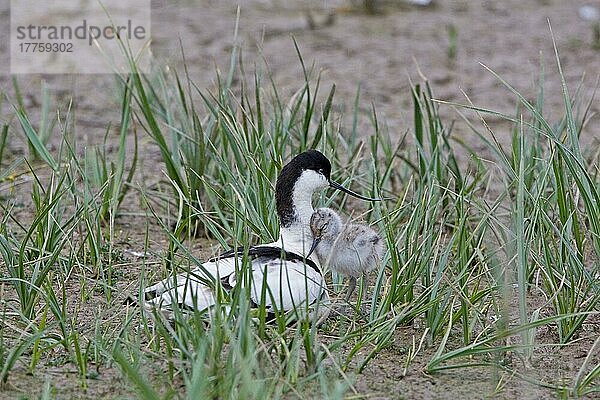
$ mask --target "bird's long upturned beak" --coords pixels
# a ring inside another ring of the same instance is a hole
[[[380,198],[372,198],[363,196],[351,190],[344,187],[338,183],[333,181],[330,181],[330,187],[339,190],[357,198],[368,201],[380,201],[384,200]]]
[[[309,258],[316,248],[321,239],[320,237],[314,237],[309,251],[307,255],[306,254],[306,258]]]

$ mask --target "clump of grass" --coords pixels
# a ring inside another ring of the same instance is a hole
[[[239,89],[239,96],[235,96],[231,83],[237,67],[237,51],[234,47],[230,70],[225,78],[217,77],[218,86],[214,93],[204,93],[192,83],[187,75],[183,82],[177,74],[159,73],[155,81],[141,79],[140,75],[134,74],[135,97],[140,109],[141,123],[158,146],[166,166],[166,174],[176,200],[175,207],[178,211],[174,225],[177,233],[198,234],[198,222],[207,235],[225,245],[224,233],[238,238],[241,226],[249,226],[255,234],[263,240],[273,240],[277,234],[277,223],[273,210],[274,202],[272,192],[276,174],[289,157],[308,148],[322,147],[321,142],[331,109],[335,88],[331,89],[319,116],[317,110],[319,79],[313,87],[310,81],[310,71],[304,69],[305,83],[288,102],[283,102],[274,84],[267,95],[257,72],[253,77],[254,89],[244,82]],[[201,98],[204,106],[201,111],[191,99]],[[232,225],[232,215],[241,218],[237,227]],[[237,205],[238,200],[244,203],[243,207]],[[239,66],[241,75],[244,66]],[[243,194],[238,188],[245,188]],[[239,214],[242,208],[245,215]]]
[[[0,132],[0,165],[2,165],[4,158],[6,148],[9,129],[9,126],[6,124],[4,124]]]
[[[515,305],[518,310],[518,324],[512,327],[506,326],[506,317],[500,316],[496,330],[484,331],[475,342],[453,351],[443,352],[449,329],[436,356],[429,362],[428,370],[434,371],[446,368],[458,368],[465,364],[444,364],[453,359],[471,357],[478,354],[497,354],[496,360],[484,362],[494,368],[511,369],[499,363],[507,352],[516,351],[531,359],[537,347],[545,344],[536,342],[536,329],[543,325],[554,324],[561,344],[569,343],[588,318],[597,312],[600,294],[596,277],[598,260],[596,222],[599,215],[597,204],[598,193],[593,171],[596,167],[584,158],[579,146],[579,135],[586,119],[576,120],[572,103],[563,78],[564,116],[558,123],[552,124],[543,116],[543,69],[539,84],[539,94],[535,103],[530,103],[504,80],[495,75],[518,99],[521,110],[527,110],[531,119],[527,121],[521,111],[516,117],[502,116],[514,123],[512,146],[508,152],[499,142],[492,131],[477,134],[497,157],[497,161],[504,175],[505,191],[489,209],[507,208],[509,218],[493,217],[488,222],[506,256],[505,265],[495,269],[506,271],[496,276],[499,292],[495,295],[501,300],[503,291],[511,291],[510,283],[514,282],[517,288],[516,305],[510,299],[510,294],[504,296],[504,314]],[[542,318],[540,314],[548,311],[544,305],[531,310],[528,304],[533,289],[543,291],[548,304],[554,306],[550,317]],[[553,384],[533,379],[537,383],[575,396],[581,389],[569,388],[560,383]],[[516,334],[521,337],[520,345],[494,345]],[[468,106],[479,114],[485,127],[485,114],[499,115],[495,111]],[[597,390],[589,380],[585,392]],[[563,75],[556,51],[559,73]],[[536,277],[541,277],[542,287],[538,285]],[[525,375],[518,373],[521,378],[532,381]]]
[[[111,233],[117,213],[135,168],[135,158],[128,174],[125,163],[126,145],[121,146],[117,162],[110,165],[111,175],[102,184],[80,160],[78,151],[71,139],[70,109],[64,117],[57,112],[57,119],[49,125],[57,124],[62,131],[58,154],[53,154],[47,149],[45,140],[32,125],[24,107],[14,107],[24,136],[35,150],[25,162],[27,170],[19,169],[23,159],[16,159],[3,174],[17,172],[17,177],[30,176],[30,215],[24,220],[16,217],[14,212],[22,199],[11,195],[7,196],[8,202],[0,204],[2,215],[0,222],[0,254],[2,265],[0,280],[4,292],[2,304],[10,311],[2,318],[2,327],[12,327],[21,334],[16,336],[2,335],[13,349],[3,357],[2,381],[6,382],[10,372],[21,359],[28,358],[28,372],[35,373],[40,362],[61,347],[66,354],[66,358],[75,364],[83,387],[91,374],[88,365],[97,350],[90,339],[81,332],[81,323],[69,304],[78,298],[67,290],[67,286],[74,276],[80,277],[80,300],[84,302],[89,298],[88,284],[89,278],[85,278],[87,267],[90,263],[104,273],[96,274],[93,286],[99,285],[106,290],[108,302],[114,285],[111,275],[114,260],[104,261],[99,252],[103,252],[105,237],[102,225],[108,221]],[[123,145],[128,134],[131,96],[125,93],[123,99],[123,113],[120,138]],[[110,232],[107,242],[112,251],[114,240]],[[30,159],[41,159],[42,163],[32,163]]]
[[[86,182],[91,187],[87,189],[91,198],[99,192],[103,193],[100,202],[99,218],[106,222],[112,215],[113,221],[122,202],[130,188],[137,167],[138,153],[137,135],[134,130],[134,144],[131,164],[127,166],[127,155],[129,151],[127,144],[127,139],[130,135],[131,121],[131,110],[132,90],[130,82],[126,81],[123,85],[123,90],[121,108],[121,119],[119,125],[119,133],[118,150],[114,160],[110,160],[106,153],[107,141],[111,126],[107,128],[103,143],[100,147],[86,149],[82,172],[86,178]]]
[[[31,157],[35,159],[42,159],[49,163],[48,155],[45,147],[51,139],[55,129],[57,119],[51,115],[51,103],[49,91],[46,83],[42,81],[41,90],[41,113],[38,128],[34,129],[27,116],[25,102],[16,78],[13,78],[13,85],[15,93],[17,106],[15,107],[15,111],[28,140],[28,145]]]

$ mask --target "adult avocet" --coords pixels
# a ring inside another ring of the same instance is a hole
[[[268,312],[297,311],[306,310],[308,306],[316,305],[310,310],[312,319],[321,320],[329,313],[328,307],[318,307],[318,304],[328,304],[329,296],[317,256],[308,254],[313,239],[309,224],[313,213],[312,198],[315,192],[329,187],[340,190],[360,199],[374,201],[381,200],[362,196],[344,187],[330,179],[331,165],[328,159],[321,153],[315,150],[309,150],[298,155],[282,168],[276,183],[276,206],[280,224],[280,237],[276,242],[252,247],[247,251],[251,262],[251,279],[242,279],[236,275],[236,265],[240,267],[243,251],[229,251],[204,263],[190,272],[171,277],[145,289],[146,308],[172,309],[174,302],[183,308],[189,308],[201,311],[209,308],[215,304],[214,282],[220,280],[223,288],[227,290],[250,280],[250,301],[256,304],[264,304]]]
[[[355,290],[357,278],[363,274],[365,284],[362,298],[363,300],[368,284],[368,277],[366,273],[372,271],[380,264],[385,248],[382,238],[377,232],[365,225],[350,223],[344,224],[340,216],[333,210],[329,208],[319,208],[313,214],[310,221],[310,225],[313,241],[309,255],[314,251],[319,259],[320,263],[328,265],[333,271],[350,277],[350,284],[345,298],[347,302]]]

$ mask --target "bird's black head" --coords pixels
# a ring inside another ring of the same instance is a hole
[[[331,172],[331,163],[323,154],[316,150],[308,150],[296,156],[287,164],[282,169],[278,177],[276,185],[276,199],[277,211],[280,218],[282,227],[288,227],[297,220],[297,215],[294,203],[294,189],[298,190],[299,193],[308,195],[309,200],[313,193],[318,190],[322,190],[329,187],[342,191],[355,197],[363,200],[374,201],[380,201],[381,199],[366,197],[347,189],[330,178]],[[308,207],[303,207],[303,214],[310,213],[304,217],[309,218],[312,213],[312,207],[309,203]]]
[[[316,150],[308,150],[298,155],[282,168],[276,183],[276,197],[277,211],[280,218],[282,226],[287,227],[291,225],[296,219],[293,201],[293,193],[296,182],[303,185],[301,189],[311,193],[319,189],[327,188],[330,184],[331,164],[322,153]],[[303,176],[302,180],[299,179]]]
[[[324,176],[329,182],[331,170],[331,163],[321,152],[311,149],[299,154],[290,161],[281,171],[282,175],[287,170],[300,170],[300,173],[305,170],[312,170]]]

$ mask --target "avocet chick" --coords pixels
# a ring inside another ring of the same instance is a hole
[[[327,264],[333,271],[350,277],[349,287],[345,298],[347,302],[356,288],[357,278],[363,275],[367,287],[368,280],[366,273],[373,270],[380,264],[384,251],[384,244],[380,235],[368,226],[350,223],[344,224],[340,216],[333,210],[329,208],[318,208],[311,217],[310,226],[313,236],[313,242],[309,254],[315,251],[321,264]],[[365,290],[362,298],[364,299]]]

